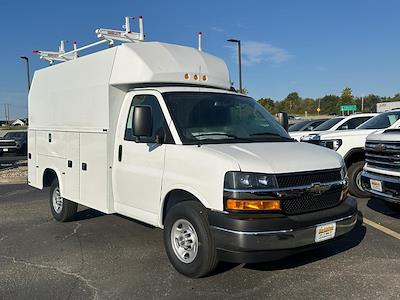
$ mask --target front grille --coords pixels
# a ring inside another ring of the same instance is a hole
[[[16,142],[14,141],[0,141],[0,147],[15,146],[16,146]]]
[[[329,191],[322,194],[318,194],[306,193],[299,197],[290,199],[285,199],[281,201],[282,209],[284,213],[289,215],[305,213],[334,207],[340,203],[341,191],[340,189],[337,190]]]
[[[400,171],[400,142],[387,142],[371,141],[366,142],[366,161],[368,164],[370,166],[389,170]]]
[[[340,169],[332,169],[334,170],[329,170],[306,172],[294,173],[284,174],[280,174],[276,175],[277,181],[279,188],[286,188],[295,187],[306,186],[310,185],[314,183],[326,183],[331,182],[340,181],[341,179]]]

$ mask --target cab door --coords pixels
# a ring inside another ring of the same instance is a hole
[[[119,123],[119,128],[116,139],[114,158],[113,177],[113,187],[115,199],[115,207],[117,212],[122,214],[154,225],[158,225],[158,219],[160,200],[162,179],[164,170],[164,162],[166,146],[165,142],[168,142],[169,133],[165,118],[160,105],[161,95],[155,92],[146,92],[140,93],[132,93],[128,101],[125,102],[121,112]],[[138,105],[151,106],[153,120],[152,133],[151,137],[142,137],[138,139],[133,136],[132,120],[134,108]],[[160,134],[162,137],[162,144],[160,141]]]

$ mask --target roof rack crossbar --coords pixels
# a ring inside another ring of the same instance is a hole
[[[98,28],[95,32],[97,36],[101,40],[82,47],[78,48],[76,42],[73,43],[73,50],[65,52],[65,41],[61,41],[58,52],[54,51],[35,50],[31,52],[38,54],[41,59],[47,60],[51,65],[54,61],[58,61],[62,62],[78,58],[78,52],[93,47],[97,46],[104,43],[109,43],[110,46],[114,45],[114,41],[123,42],[144,42],[143,19],[141,15],[139,18],[139,32],[131,32],[130,21],[135,18],[127,16],[125,18],[124,31],[109,29]]]

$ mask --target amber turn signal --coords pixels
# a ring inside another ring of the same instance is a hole
[[[244,200],[228,199],[226,203],[226,205],[227,209],[231,210],[240,211],[276,211],[281,210],[281,204],[279,200]]]

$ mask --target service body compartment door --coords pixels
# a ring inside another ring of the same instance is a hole
[[[31,186],[37,187],[37,160],[36,141],[36,131],[34,130],[30,130],[29,128],[28,133],[28,182]]]
[[[79,160],[80,152],[80,134],[77,132],[69,132],[65,134],[68,142],[66,149],[65,176],[64,183],[64,191],[63,196],[68,199],[79,203],[80,197],[80,158]]]
[[[97,133],[80,133],[80,194],[80,203],[86,206],[108,213],[109,211],[107,186],[108,188],[107,167],[107,134]]]

